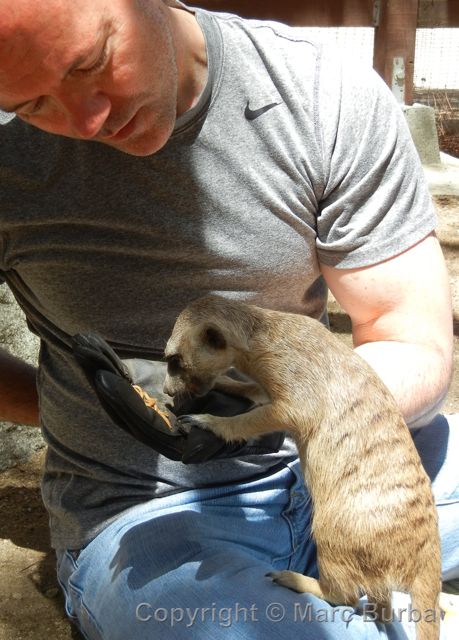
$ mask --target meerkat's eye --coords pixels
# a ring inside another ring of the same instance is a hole
[[[183,370],[181,358],[178,354],[167,357],[167,368],[168,374],[172,376],[179,375]]]

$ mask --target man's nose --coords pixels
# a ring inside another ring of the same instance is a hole
[[[58,97],[60,104],[65,112],[72,135],[79,138],[88,139],[95,137],[104,125],[111,110],[111,101],[106,95],[100,92],[94,93],[68,93],[62,92]]]

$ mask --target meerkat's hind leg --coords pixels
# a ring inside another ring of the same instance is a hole
[[[369,615],[374,615],[377,620],[384,623],[388,623],[392,621],[393,617],[392,603],[391,598],[391,591],[387,590],[386,594],[378,594],[378,596],[372,596],[368,593],[368,599],[369,607],[372,609],[367,612],[371,614]]]
[[[267,576],[272,578],[273,582],[297,592],[302,593],[308,592],[322,599],[325,599],[324,594],[320,586],[319,581],[311,577],[295,572],[287,570],[281,571],[274,571],[267,574]]]
[[[354,596],[336,593],[332,593],[328,590],[324,588],[320,581],[316,579],[296,572],[286,570],[284,571],[274,571],[267,574],[275,583],[290,589],[299,593],[309,593],[319,598],[328,602],[333,605],[347,605],[355,607],[358,601]]]

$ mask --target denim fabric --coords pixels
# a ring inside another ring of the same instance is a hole
[[[311,502],[304,487],[298,464],[280,466],[268,476],[250,482],[189,491],[150,501],[124,512],[81,551],[58,550],[58,577],[65,594],[67,613],[89,640],[201,639],[217,640],[224,638],[251,640],[270,638],[315,640],[414,639],[414,626],[403,612],[390,626],[375,623],[359,609],[355,611],[347,607],[333,607],[309,594],[298,594],[274,584],[265,574],[273,569],[290,569],[313,575],[317,574],[314,544],[310,537]],[[442,546],[444,579],[459,578],[459,466],[457,462],[459,447],[459,416],[437,417],[432,424],[413,433],[414,439],[433,484],[438,510]],[[393,605],[396,611],[408,602],[406,594],[394,594]]]

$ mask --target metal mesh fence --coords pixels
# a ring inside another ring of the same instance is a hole
[[[417,88],[428,89],[459,89],[459,28],[440,28],[438,29],[417,29],[416,42],[414,76],[414,83]],[[323,43],[331,48],[335,48],[360,60],[365,64],[372,65],[373,60],[374,32],[373,28],[361,28],[341,27],[337,28],[319,27],[309,27],[305,29],[313,40]]]
[[[374,32],[374,28],[354,27],[306,27],[305,30],[313,41],[321,43],[331,48],[335,48],[344,54],[358,59],[364,64],[372,65],[373,60]]]
[[[459,157],[459,28],[439,28],[437,29],[417,29],[414,77],[414,100],[434,108],[439,142],[441,150],[453,156]]]
[[[440,148],[453,155],[459,156],[459,28],[444,28],[428,29],[417,29],[414,68],[414,100],[433,107],[435,112]],[[342,57],[350,57],[368,66],[373,64],[374,28],[352,28],[348,27],[332,28],[307,28],[306,30],[312,40],[323,43],[328,49],[337,49]]]
[[[414,83],[415,87],[426,89],[459,89],[459,28],[442,28],[440,29],[418,29],[416,35],[415,65],[414,70]]]

